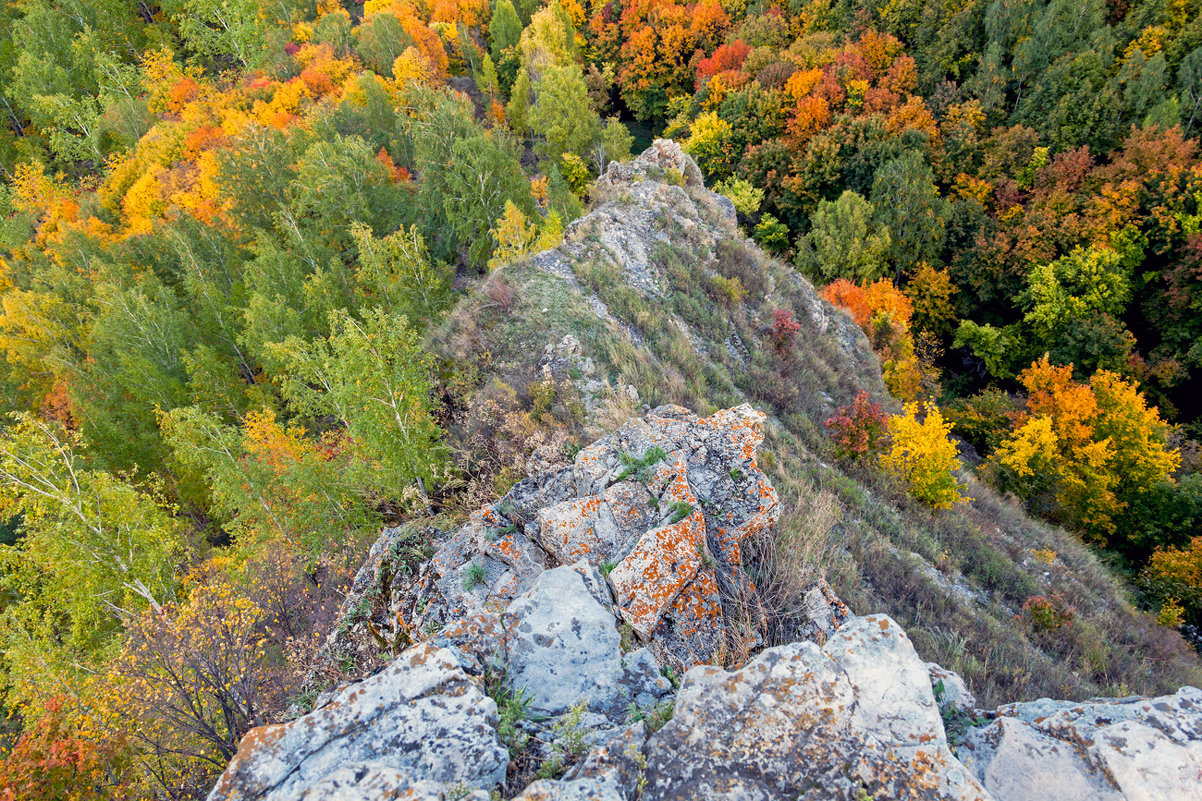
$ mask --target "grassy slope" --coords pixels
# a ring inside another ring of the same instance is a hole
[[[781,493],[783,512],[776,542],[760,544],[751,567],[777,612],[773,638],[785,637],[798,586],[823,575],[856,613],[886,612],[905,626],[923,657],[960,672],[985,705],[1044,696],[1081,698],[1098,695],[1157,694],[1202,681],[1196,656],[1177,635],[1131,607],[1119,582],[1071,534],[1043,526],[968,476],[972,504],[935,515],[911,501],[869,467],[837,464],[820,425],[835,404],[846,402],[862,387],[889,405],[876,362],[857,328],[824,303],[790,268],[767,258],[739,234],[704,190],[662,186],[657,226],[665,234],[648,247],[663,296],[652,296],[631,283],[628,266],[613,258],[605,227],[637,203],[622,187],[606,191],[611,204],[575,224],[556,258],[569,265],[583,293],[546,271],[547,255],[504,266],[470,294],[434,335],[434,348],[459,365],[462,383],[448,421],[452,442],[477,475],[473,501],[520,478],[509,468],[489,473],[489,435],[524,454],[512,432],[546,428],[582,444],[643,408],[616,395],[586,413],[579,373],[570,370],[548,391],[537,367],[546,345],[573,334],[609,384],[636,386],[642,404],[680,403],[702,414],[749,400],[772,420],[761,462]],[[1028,596],[1059,592],[1079,611],[1073,626],[1050,634],[1027,633],[1013,618]],[[791,352],[781,356],[771,345],[767,329],[773,308],[790,308],[803,327]],[[749,292],[745,302],[727,309],[711,286],[711,276],[739,277]],[[612,317],[602,320],[586,300],[587,293],[600,299]],[[1032,551],[1049,548],[1057,553],[1051,565],[1034,557]],[[495,417],[520,418],[523,425],[504,427]]]

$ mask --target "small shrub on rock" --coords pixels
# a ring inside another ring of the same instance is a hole
[[[740,305],[747,297],[747,292],[740,278],[727,278],[716,274],[711,280],[715,297],[725,308],[734,308]]]
[[[773,313],[773,318],[771,330],[771,337],[778,353],[784,354],[792,343],[795,336],[801,329],[801,325],[796,320],[791,310],[783,309],[775,309]]]

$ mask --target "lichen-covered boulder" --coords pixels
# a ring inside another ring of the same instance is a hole
[[[993,722],[969,730],[957,754],[999,801],[1099,799],[1103,801],[1202,798],[1202,691],[1187,686],[1175,694],[1158,698],[1102,699],[1079,703],[1043,699],[1000,707]]]
[[[989,796],[948,750],[940,715],[932,695],[927,671],[901,627],[883,615],[853,619],[822,647],[807,641],[768,649],[735,673],[708,666],[694,668],[684,678],[672,720],[650,740],[647,749],[646,788],[640,798],[652,801],[719,799],[855,799],[860,798],[983,799]]]
[[[479,789],[469,790],[460,785],[452,785],[426,780],[415,780],[411,772],[397,769],[385,764],[376,762],[348,765],[332,772],[324,778],[300,791],[300,795],[295,796],[296,801],[380,801],[385,798],[394,801],[446,801],[451,798],[461,801],[489,801],[489,793]]]
[[[362,795],[384,788],[415,793],[412,798],[443,785],[488,791],[503,781],[509,757],[496,735],[497,706],[459,666],[450,651],[423,643],[402,653],[383,671],[333,694],[321,707],[292,722],[254,729],[243,738],[239,750],[209,795],[210,801],[298,799],[310,793],[312,798],[354,797],[351,787]]]
[[[710,661],[727,648],[727,618],[734,612],[743,620],[760,620],[759,596],[742,569],[742,544],[752,537],[769,535],[780,513],[776,492],[757,464],[756,451],[762,440],[764,415],[745,405],[702,418],[678,406],[662,406],[580,450],[571,467],[522,481],[498,502],[477,511],[441,548],[430,563],[422,597],[413,605],[416,626],[447,624],[467,614],[501,610],[532,586],[546,567],[583,561],[598,569],[607,568],[620,616],[639,636],[652,643],[658,654],[679,668]]]

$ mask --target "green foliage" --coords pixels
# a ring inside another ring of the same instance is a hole
[[[529,110],[528,119],[531,132],[543,138],[538,149],[545,156],[554,160],[568,153],[575,154],[587,153],[599,139],[602,128],[600,119],[589,103],[588,94],[580,68],[574,64],[566,66],[552,66],[544,70],[533,87],[536,100]]]
[[[764,213],[755,227],[753,234],[755,241],[769,253],[780,254],[789,248],[788,227],[771,214]]]
[[[534,696],[524,688],[513,688],[512,683],[507,674],[501,671],[488,670],[485,675],[485,691],[497,704],[499,722],[497,728],[497,735],[509,752],[511,760],[517,759],[526,748],[531,738],[519,727],[522,722],[530,717],[530,706]]]
[[[616,476],[615,481],[622,481],[632,477],[641,483],[645,484],[650,481],[654,474],[654,466],[666,458],[667,454],[658,445],[647,450],[642,458],[635,457],[625,453],[619,454],[624,468]]]
[[[257,0],[184,0],[175,13],[180,32],[191,50],[216,62],[227,60],[244,68],[258,66],[265,57],[264,44],[267,28]]]
[[[827,281],[842,278],[858,282],[869,282],[882,278],[886,271],[885,260],[890,248],[891,238],[889,228],[875,226],[873,220],[873,205],[854,192],[847,190],[836,201],[820,203],[811,218],[811,231],[798,240],[797,264],[805,271]]]
[[[1050,263],[1035,267],[1030,273],[1025,301],[1028,309],[1025,319],[1041,337],[1050,339],[1071,321],[1080,321],[1099,314],[1117,315],[1122,313],[1130,296],[1130,282],[1117,251],[1075,248],[1071,253]]]
[[[82,667],[101,652],[125,615],[162,607],[174,599],[178,581],[176,571],[186,553],[182,523],[155,493],[141,490],[106,471],[91,468],[79,454],[82,444],[76,436],[26,414],[10,418],[0,444],[0,514],[21,514],[21,540],[0,550],[5,566],[5,583],[10,599],[2,620],[8,672],[18,698],[28,700]],[[57,674],[47,686],[47,671]]]
[[[734,205],[737,213],[746,217],[753,215],[758,211],[764,199],[764,192],[749,182],[737,177],[733,177],[714,185],[714,191],[730,199]]]
[[[607,163],[613,161],[623,162],[629,159],[631,155],[631,148],[634,142],[634,137],[626,126],[616,117],[609,117],[601,131],[599,146],[593,151],[599,173],[604,173]]]
[[[694,511],[695,507],[687,502],[683,501],[674,501],[669,506],[670,515],[669,522],[673,524],[678,523],[691,515]]]
[[[955,348],[967,348],[984,363],[989,375],[1003,379],[1015,376],[1015,366],[1022,357],[1017,327],[1011,326],[1000,328],[986,324],[979,324],[969,320],[962,320],[951,346]]]
[[[885,163],[875,174],[870,199],[877,230],[888,230],[890,237],[887,253],[891,262],[900,273],[908,273],[920,262],[939,263],[946,230],[948,209],[933,182],[933,174],[920,153],[912,150],[897,158]]]
[[[512,87],[511,97],[506,108],[506,114],[509,125],[513,132],[519,136],[524,137],[530,133],[529,118],[530,99],[532,88],[528,72],[524,68],[518,72]]]
[[[451,268],[432,259],[422,237],[415,227],[399,230],[383,238],[374,237],[369,227],[357,222],[351,225],[350,232],[358,251],[358,268],[355,276],[357,287],[366,304],[378,306],[404,317],[420,329],[432,323],[448,305],[450,298]]]
[[[478,563],[471,563],[463,573],[462,586],[465,591],[470,591],[478,585],[482,585],[486,583],[486,574],[484,566]]]
[[[329,414],[345,426],[355,451],[375,473],[374,486],[396,498],[408,484],[437,476],[444,457],[439,442],[442,433],[433,418],[430,385],[430,365],[419,338],[404,316],[376,308],[357,318],[343,311],[330,315],[330,337],[306,342],[293,336],[274,348],[288,370],[283,386],[284,396],[298,413],[315,421]]]

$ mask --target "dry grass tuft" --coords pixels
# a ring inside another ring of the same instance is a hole
[[[760,598],[765,638],[768,644],[773,645],[790,641],[797,627],[797,616],[803,608],[805,595],[817,580],[824,577],[837,549],[836,527],[846,511],[838,499],[829,491],[811,489],[809,496],[790,504],[782,513],[777,527],[744,544],[744,558],[754,567],[752,571]]]

